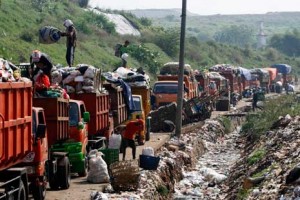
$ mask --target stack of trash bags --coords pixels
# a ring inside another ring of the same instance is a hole
[[[85,64],[80,64],[75,67],[58,67],[51,72],[52,79],[52,83],[55,84],[61,85],[66,90],[68,94],[71,93],[78,93],[76,94],[85,93],[93,93],[98,92],[103,89],[100,84],[101,78],[101,71],[93,66]]]
[[[127,83],[131,86],[145,86],[149,87],[150,85],[150,79],[149,75],[146,74],[142,68],[135,69],[131,69],[122,67],[118,67],[114,72],[109,72],[103,73],[103,77],[104,76],[106,80],[110,80],[112,81],[115,79],[121,79]]]

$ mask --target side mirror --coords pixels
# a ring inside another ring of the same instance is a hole
[[[83,117],[84,122],[86,122],[86,123],[90,122],[90,113],[88,112],[84,112]]]
[[[46,132],[46,124],[40,124],[37,126],[37,130],[36,134],[37,138],[45,138]]]

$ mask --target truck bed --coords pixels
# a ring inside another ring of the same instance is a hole
[[[71,99],[80,100],[84,102],[87,110],[90,114],[90,119],[91,123],[90,124],[89,122],[88,131],[89,136],[97,135],[101,135],[105,134],[104,132],[108,129],[110,125],[109,120],[109,111],[110,107],[109,98],[109,94],[107,93],[103,93],[99,94],[95,93],[84,93],[80,94],[70,94]]]
[[[32,83],[14,82],[12,83],[0,83],[0,150],[0,171],[10,167],[21,162],[26,155],[32,148]]]
[[[62,141],[63,141],[69,138],[69,110],[68,108],[69,104],[69,100],[64,99],[60,98],[34,98],[33,101],[33,105],[36,107],[40,107],[44,108],[45,115],[46,119],[47,128],[48,140],[48,145],[49,147],[57,142]]]

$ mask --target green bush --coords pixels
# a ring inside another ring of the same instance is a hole
[[[230,133],[232,130],[232,125],[231,121],[228,117],[222,116],[217,119],[223,124],[223,125],[225,129],[225,133]]]
[[[156,190],[159,194],[163,196],[167,196],[169,193],[169,191],[166,186],[163,185],[159,185],[156,189]]]
[[[257,150],[251,154],[249,158],[247,160],[248,164],[251,165],[252,165],[258,162],[259,161],[265,156],[266,152],[264,149],[260,149],[258,150]]]

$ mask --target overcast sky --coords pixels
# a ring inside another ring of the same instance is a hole
[[[187,10],[194,13],[201,15],[226,14],[264,14],[268,12],[296,11],[300,11],[300,0],[187,0]],[[135,9],[148,9],[153,8],[157,9],[174,8],[181,8],[182,4],[182,0],[90,0],[90,5],[94,6],[96,5],[101,8],[106,9],[128,10]]]

